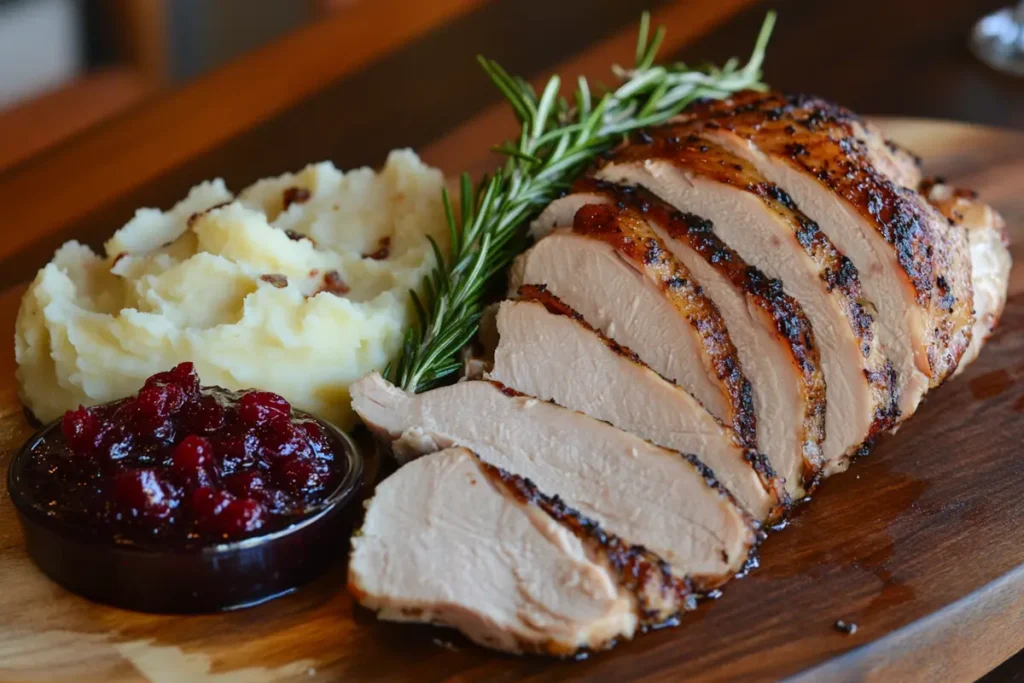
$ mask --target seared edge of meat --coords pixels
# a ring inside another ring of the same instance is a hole
[[[743,511],[743,507],[731,492],[720,481],[711,468],[701,461],[698,455],[691,453],[683,453],[662,447],[631,434],[629,435],[648,444],[667,455],[681,457],[694,468],[703,479],[705,484],[737,509],[751,528],[757,530],[761,529],[761,523]],[[534,401],[538,399],[522,393],[497,381],[491,380],[483,380],[510,398],[519,398]],[[585,418],[615,429],[613,425],[605,421],[594,418],[578,411],[569,411]],[[563,410],[568,410],[561,406],[557,406]],[[554,405],[558,405],[550,401]]]
[[[550,231],[527,251],[516,259],[509,272],[509,296],[514,297],[522,284],[541,284],[583,315],[592,326],[632,349],[652,368],[681,387],[717,422],[736,433],[734,404],[727,387],[719,378],[694,318],[682,311],[671,296],[667,296],[659,275],[620,251],[614,243],[576,232],[570,227],[559,227]],[[581,195],[570,195],[552,203],[545,212],[545,219],[558,226],[571,226],[580,207],[574,201]],[[587,399],[581,395],[576,403],[585,404]],[[755,386],[747,383],[751,390],[751,404]]]
[[[588,535],[582,527],[559,521],[557,513],[567,517],[527,483],[485,464],[467,449],[453,448],[428,455],[405,466],[382,482],[366,505],[367,512],[363,527],[353,536],[347,590],[361,605],[376,611],[379,618],[390,621],[430,623],[454,627],[478,644],[510,652],[571,656],[582,650],[608,649],[620,638],[631,638],[639,625],[641,609],[653,619],[693,603],[685,580],[669,579],[646,563],[658,561],[643,550],[625,548],[613,537],[604,546],[597,540],[599,529]],[[634,578],[621,573],[630,570],[638,572]]]
[[[756,532],[751,539],[747,555],[748,559],[744,567],[748,566],[765,534],[762,530],[762,524],[747,513],[731,491],[723,485],[712,469],[708,466],[695,454],[675,451],[651,444],[667,454],[680,457],[693,467],[703,480],[705,485],[726,501],[739,512],[749,527]],[[690,574],[687,578],[694,589],[702,593],[722,586],[727,580],[717,576],[701,576],[697,574]],[[514,398],[535,399],[493,380],[487,381],[505,395]],[[602,420],[596,420],[597,422],[614,428],[614,426]],[[589,419],[596,419],[576,411],[571,411]],[[652,443],[643,439],[647,443]]]
[[[650,227],[635,212],[608,205],[585,205],[575,214],[573,232],[606,242],[641,269],[660,287],[663,293],[689,322],[702,341],[702,349],[707,357],[706,361],[719,381],[732,412],[731,424],[745,445],[756,449],[756,420],[750,383],[744,375],[733,344],[718,309],[704,294],[687,269],[673,257]]]
[[[754,167],[719,144],[674,126],[663,126],[644,131],[636,135],[633,143],[617,150],[604,160],[603,165],[639,163],[660,159],[691,172],[754,195],[772,212],[779,216],[792,231],[798,243],[818,267],[820,277],[830,292],[839,297],[845,316],[860,343],[866,377],[871,387],[874,410],[873,424],[865,437],[866,442],[896,424],[899,414],[895,370],[882,353],[873,331],[873,318],[863,305],[858,271],[850,260],[839,252],[817,224],[802,212],[791,197],[779,186],[766,180]],[[859,449],[860,443],[850,445],[848,455]]]
[[[684,391],[646,365],[635,352],[611,339],[589,324],[580,314],[547,290],[544,285],[522,285],[517,292],[521,300],[541,305],[549,312],[569,319],[595,337],[611,351],[642,370],[655,376],[657,380],[668,383],[677,391]],[[744,459],[756,474],[770,501],[767,516],[768,521],[774,521],[781,517],[788,508],[789,500],[782,482],[776,474],[766,456],[755,449],[742,446],[737,436],[734,440]],[[672,444],[658,444],[670,448]],[[694,407],[698,410],[704,410],[698,406]]]
[[[893,140],[884,138],[878,128],[871,123],[862,122],[867,130],[875,132],[878,138],[882,139],[882,143],[892,156],[894,164],[898,170],[889,174],[895,182],[909,188],[916,188],[922,180],[922,172],[923,160],[917,154]],[[869,148],[875,146],[869,143]],[[883,167],[882,171],[886,172]]]
[[[352,384],[352,407],[376,436],[409,459],[456,445],[472,447],[494,464],[506,458],[510,469],[538,481],[541,471],[553,476],[546,486],[580,510],[610,509],[621,503],[652,511],[665,496],[659,493],[634,501],[611,501],[606,491],[596,494],[608,484],[565,469],[561,455],[551,456],[531,448],[524,461],[515,452],[522,447],[512,443],[509,431],[529,434],[547,444],[557,444],[575,435],[593,444],[588,452],[595,453],[602,448],[618,462],[627,457],[635,470],[637,457],[659,465],[659,475],[645,483],[644,490],[676,486],[674,479],[663,476],[672,462],[686,463],[680,471],[695,477],[714,504],[714,517],[724,524],[728,537],[686,517],[685,525],[693,536],[705,535],[720,547],[712,549],[715,558],[702,559],[708,571],[679,566],[671,556],[674,541],[664,540],[665,549],[641,536],[650,529],[627,515],[620,521],[636,530],[620,535],[654,550],[671,563],[675,576],[689,575],[695,589],[706,592],[727,583],[752,555],[763,536],[760,523],[753,519],[698,456],[665,449],[582,413],[524,395],[495,381],[469,381],[414,395],[400,390],[374,371]],[[504,419],[496,426],[498,438],[487,428],[490,423],[472,417],[468,406],[451,413],[465,419],[463,424],[452,426],[444,405],[454,399],[470,401],[472,407],[493,410]],[[565,489],[570,485],[581,489],[573,499]],[[449,426],[434,425],[438,417],[443,417]],[[648,524],[660,514],[647,511]],[[594,490],[596,499],[583,495],[584,490]],[[587,512],[588,516],[600,519],[602,512]],[[540,470],[534,459],[547,463]],[[697,560],[685,559],[688,566]]]
[[[724,129],[756,144],[764,153],[778,157],[815,178],[865,218],[892,249],[897,263],[926,315],[928,375],[932,386],[937,386],[955,370],[970,341],[973,308],[966,239],[962,230],[950,229],[943,217],[914,190],[899,185],[873,165],[862,140],[858,139],[851,121],[857,118],[842,108],[817,98],[800,95],[788,96],[771,93],[756,97],[746,94],[741,98],[731,98],[712,108],[698,109],[688,114],[683,129]]]
[[[922,160],[915,154],[891,140],[886,139],[878,127],[852,111],[834,103],[814,96],[804,95],[784,96],[778,93],[763,93],[749,90],[738,93],[727,99],[704,102],[689,108],[672,121],[680,123],[737,116],[754,111],[760,111],[770,118],[782,116],[787,107],[793,107],[800,101],[799,108],[809,117],[814,109],[818,118],[832,120],[836,125],[844,125],[853,145],[881,172],[901,187],[916,188],[921,181]]]
[[[823,464],[820,447],[825,437],[825,412],[826,390],[818,349],[811,326],[798,302],[785,293],[781,280],[771,278],[747,263],[715,234],[713,223],[695,215],[677,210],[644,188],[637,186],[623,186],[591,178],[581,178],[573,187],[574,192],[604,195],[613,203],[625,205],[659,224],[672,238],[685,243],[742,292],[751,304],[763,310],[773,322],[777,335],[788,349],[801,378],[804,397],[804,446],[801,450],[804,463],[803,485],[805,489],[816,481]]]
[[[618,537],[605,531],[599,524],[568,505],[558,496],[549,496],[539,491],[532,481],[481,461],[482,470],[525,504],[535,505],[574,534],[599,558],[613,570],[621,586],[635,596],[641,625],[645,627],[657,627],[696,607],[696,596],[689,578],[674,576],[667,562],[642,546],[629,544]]]
[[[999,214],[989,206],[978,201],[976,192],[949,186],[940,178],[929,178],[922,181],[919,191],[951,222],[966,229],[971,261],[972,283],[974,292],[975,322],[970,345],[962,357],[955,374],[961,373],[979,354],[983,345],[996,329],[1008,296],[1009,277],[1012,264],[1005,228],[1005,222]]]

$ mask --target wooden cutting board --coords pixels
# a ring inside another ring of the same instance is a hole
[[[256,608],[222,615],[175,617],[136,614],[94,604],[63,591],[36,571],[23,551],[21,534],[5,490],[0,501],[0,680],[151,680],[160,681],[377,680],[577,680],[751,680],[770,679],[910,681],[973,680],[1024,647],[1024,267],[1015,268],[1010,297],[1000,330],[968,372],[930,395],[915,417],[845,474],[828,481],[783,532],[773,534],[761,549],[759,570],[727,586],[723,597],[687,616],[680,627],[651,634],[579,663],[501,656],[473,647],[450,632],[424,627],[388,625],[355,608],[343,589],[343,568],[295,594]],[[1024,262],[1024,135],[953,123],[897,119],[880,121],[892,136],[925,156],[927,170],[977,190],[1009,220],[1016,261]],[[0,349],[0,464],[5,470],[11,454],[31,432],[17,400],[11,347]],[[0,294],[0,328],[11,332],[23,287]],[[858,624],[849,636],[833,627],[837,619]]]

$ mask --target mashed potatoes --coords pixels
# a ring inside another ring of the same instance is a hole
[[[144,208],[106,243],[104,257],[75,242],[66,243],[37,277],[23,298],[16,325],[17,374],[24,402],[40,420],[50,420],[75,407],[109,401],[137,391],[147,376],[186,360],[193,360],[203,382],[233,388],[257,387],[282,394],[297,406],[346,427],[353,423],[347,386],[369,370],[382,368],[398,351],[409,314],[408,289],[418,287],[434,262],[425,234],[433,236],[445,249],[447,230],[440,196],[443,174],[424,165],[412,151],[395,151],[379,175],[365,168],[342,174],[330,162],[310,166],[298,173],[259,181],[234,197],[220,180],[200,184],[169,212]]]

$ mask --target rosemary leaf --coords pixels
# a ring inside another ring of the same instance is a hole
[[[505,165],[474,187],[466,173],[460,181],[460,215],[455,217],[450,197],[444,192],[443,202],[451,243],[447,259],[432,239],[431,244],[436,263],[421,288],[422,296],[410,293],[416,320],[404,333],[401,355],[385,369],[385,376],[405,390],[420,392],[438,385],[460,369],[459,352],[476,334],[485,301],[502,272],[527,244],[523,226],[570,185],[578,174],[632,131],[664,122],[699,98],[723,98],[744,89],[765,90],[761,77],[763,60],[775,20],[774,11],[767,14],[749,60],[741,69],[735,57],[721,67],[690,68],[683,64],[654,65],[666,31],[660,26],[651,36],[649,13],[642,14],[633,69],[612,68],[621,83],[595,101],[590,85],[584,77],[577,78],[572,109],[560,94],[560,77],[549,78],[539,98],[531,85],[521,78],[511,76],[495,61],[479,56],[478,63],[512,108],[522,127],[516,140],[505,141],[494,149],[507,157]]]

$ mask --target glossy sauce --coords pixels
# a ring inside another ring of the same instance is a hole
[[[201,387],[190,362],[150,378],[138,395],[96,407],[68,411],[59,426],[49,430],[33,445],[20,480],[35,508],[84,534],[131,544],[183,544],[231,541],[283,528],[318,510],[345,476],[346,460],[338,456],[345,448],[338,438],[311,417],[293,412],[285,399],[265,391],[232,392],[218,387]]]

